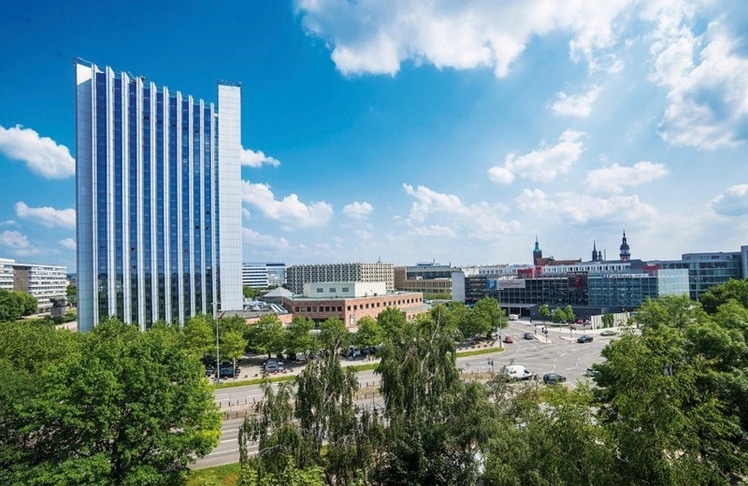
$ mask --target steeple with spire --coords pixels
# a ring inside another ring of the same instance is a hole
[[[592,260],[591,261],[593,262],[602,261],[602,251],[598,251],[596,248],[596,242],[597,241],[593,240]]]
[[[626,234],[624,229],[623,233],[622,242],[620,246],[620,252],[619,256],[621,261],[626,262],[630,261],[630,248],[627,242]]]
[[[539,246],[538,238],[536,234],[536,238],[533,253],[533,263],[534,265],[538,265],[540,260],[542,259],[542,252]]]

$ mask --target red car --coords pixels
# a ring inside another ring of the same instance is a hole
[[[504,343],[514,343],[513,338],[510,336],[505,336],[503,340]]]

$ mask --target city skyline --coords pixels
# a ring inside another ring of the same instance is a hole
[[[382,261],[404,266],[427,260],[466,266],[529,262],[536,235],[545,257],[588,260],[593,243],[611,259],[617,258],[622,230],[626,230],[633,259],[676,260],[684,253],[739,250],[748,229],[748,58],[747,15],[736,1],[663,0],[645,3],[623,0],[610,5],[480,2],[361,1],[301,0],[290,2],[187,2],[177,11],[147,4],[101,5],[91,1],[41,2],[13,7],[0,21],[0,39],[14,47],[0,85],[0,164],[4,189],[0,195],[0,257],[62,265],[75,272],[75,199],[74,58],[79,57],[203,99],[214,100],[216,80],[227,79],[242,83],[242,229],[244,262],[325,263]]]

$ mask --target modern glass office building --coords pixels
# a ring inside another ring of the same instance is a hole
[[[158,320],[181,323],[198,312],[213,314],[220,310],[242,309],[241,260],[240,85],[220,82],[218,86],[218,106],[156,85],[140,76],[116,72],[82,61],[76,61],[76,159],[77,258],[79,330],[86,331],[108,316],[115,316],[145,329]]]

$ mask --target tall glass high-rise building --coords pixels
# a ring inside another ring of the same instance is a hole
[[[181,323],[196,313],[214,314],[219,310],[242,309],[241,199],[240,166],[241,89],[237,83],[218,83],[218,106],[156,85],[140,76],[116,72],[82,61],[76,61],[76,194],[77,228],[78,316],[80,331],[88,331],[101,319],[114,315],[145,329],[158,320]]]

